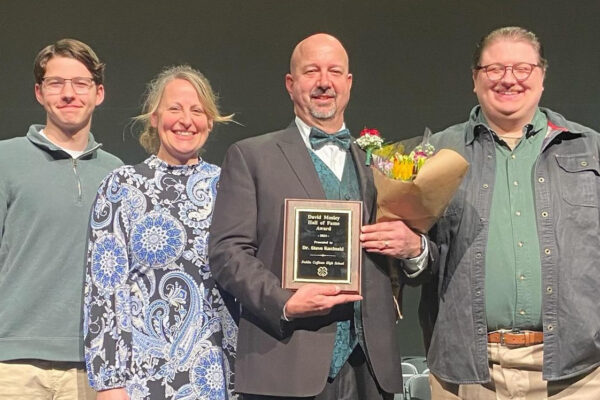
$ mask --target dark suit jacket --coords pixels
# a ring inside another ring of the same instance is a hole
[[[324,389],[332,356],[336,326],[335,321],[347,318],[348,306],[335,307],[328,316],[297,319],[291,322],[282,321],[282,312],[284,305],[292,293],[281,288],[284,198],[325,199],[322,186],[309,154],[297,128],[291,128],[240,141],[230,147],[224,160],[210,233],[209,252],[211,269],[220,286],[239,300],[242,305],[235,371],[236,387],[237,392],[279,396],[314,396]],[[383,390],[393,393],[402,391],[401,363],[395,322],[396,318],[386,261],[384,257],[363,252],[362,287],[362,313],[367,354],[377,380]],[[374,184],[370,168],[365,166],[365,153],[352,143],[351,153],[357,167],[364,208],[363,223],[373,223],[376,209]]]

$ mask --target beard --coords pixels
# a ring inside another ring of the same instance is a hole
[[[309,107],[309,111],[312,117],[319,120],[328,120],[332,118],[333,118],[337,111],[337,107],[334,102],[334,104],[330,109],[326,110],[318,110],[313,107]]]
[[[325,110],[320,109],[315,106],[312,103],[309,108],[309,111],[312,117],[319,120],[326,120],[330,119],[334,117],[337,111],[337,105],[335,101],[337,96],[337,94],[333,88],[328,88],[324,90],[318,87],[311,92],[311,97],[316,97],[324,95],[330,96],[334,101],[332,105],[329,109]]]

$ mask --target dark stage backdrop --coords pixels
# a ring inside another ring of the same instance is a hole
[[[288,70],[289,57],[294,44],[311,33],[326,31],[340,38],[349,52],[354,81],[346,122],[355,134],[365,126],[378,128],[387,139],[403,139],[422,134],[425,125],[435,131],[464,120],[475,103],[469,67],[474,45],[481,36],[499,26],[522,25],[536,32],[544,43],[549,64],[542,104],[595,129],[600,129],[600,0],[495,1],[407,0],[356,1],[346,0],[187,1],[120,0],[73,1],[1,0],[0,8],[0,139],[23,135],[30,123],[44,123],[45,115],[33,96],[32,59],[43,46],[60,38],[73,37],[90,44],[107,64],[105,102],[96,110],[92,130],[107,150],[116,154],[127,163],[137,163],[146,157],[132,134],[130,118],[138,113],[144,86],[163,66],[188,63],[204,72],[220,95],[222,111],[235,114],[240,125],[231,124],[215,128],[205,148],[204,159],[219,165],[228,146],[236,140],[285,127],[293,119],[292,106],[284,87],[284,75]],[[417,318],[418,289],[410,288],[405,295],[404,308],[405,318],[397,325],[404,354],[424,354]]]

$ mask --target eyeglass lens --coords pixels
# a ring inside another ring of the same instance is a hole
[[[493,64],[486,66],[485,70],[487,75],[489,79],[493,81],[497,81],[503,78],[509,69],[515,78],[519,81],[523,81],[527,79],[531,74],[535,66],[528,63],[518,63],[511,66],[506,66],[502,64]]]
[[[60,77],[48,77],[44,78],[43,82],[46,89],[49,94],[56,94],[61,93],[67,81],[70,82],[74,92],[77,94],[87,94],[93,85],[94,83],[93,79],[85,77],[77,77],[69,79],[65,79]]]

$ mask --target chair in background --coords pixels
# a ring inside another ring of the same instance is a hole
[[[411,378],[416,375],[418,375],[418,371],[416,367],[413,365],[409,363],[402,362],[401,364],[402,368],[402,376],[404,384]],[[405,400],[405,393],[400,394],[400,393],[396,394],[395,395],[394,400]]]
[[[427,369],[428,369],[426,358],[423,356],[405,356],[407,357],[402,357],[402,363],[407,363],[411,364],[417,368],[418,373],[422,374]]]
[[[421,375],[425,375],[426,381],[429,371],[425,357],[421,356],[409,356],[405,357],[402,357],[402,370],[404,386],[404,390],[403,394],[395,394],[394,400],[410,400],[408,389],[409,389],[408,382],[412,380],[415,377]],[[427,381],[427,388],[429,391],[429,397],[424,397],[424,399],[430,400],[430,389]],[[418,396],[420,392],[417,392],[413,395]],[[418,397],[414,397],[417,400],[421,399]],[[416,383],[411,384],[415,385]]]
[[[431,389],[429,381],[429,375],[425,374],[419,374],[413,376],[406,381],[405,386],[404,400],[431,400]]]
[[[412,364],[405,362],[401,363],[402,369],[403,379],[406,375],[408,379],[408,377],[419,374],[417,367]]]
[[[411,378],[416,375],[418,375],[418,371],[416,367],[413,365],[408,363],[402,362],[402,377],[404,384]]]

